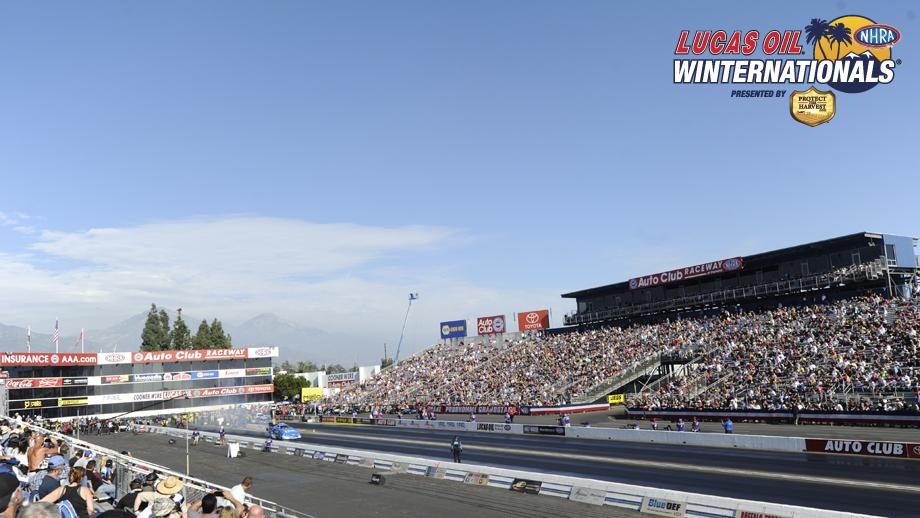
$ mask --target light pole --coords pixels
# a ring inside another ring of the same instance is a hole
[[[404,337],[404,334],[409,314],[413,301],[418,299],[418,293],[409,293],[408,300],[408,305],[404,320],[399,340],[397,347],[394,365],[398,364],[401,345]]]
[[[188,478],[190,474],[190,463],[189,440],[189,422],[188,413],[186,413],[185,420],[185,428],[186,450],[186,477]],[[188,397],[186,394],[186,400]]]

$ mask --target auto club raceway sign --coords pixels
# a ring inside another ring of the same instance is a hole
[[[832,454],[874,456],[881,457],[908,458],[920,459],[920,443],[882,442],[878,441],[839,440],[823,439],[806,439],[806,451],[811,452]]]

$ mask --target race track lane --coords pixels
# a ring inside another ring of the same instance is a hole
[[[507,435],[469,432],[460,434],[463,440],[465,462],[551,473],[730,497],[890,516],[915,516],[915,504],[920,498],[920,462],[905,460],[737,450],[666,445],[585,440],[557,437]],[[449,443],[455,432],[377,427],[294,424],[303,430],[302,442],[450,460]],[[846,485],[834,483],[834,479],[846,480]]]

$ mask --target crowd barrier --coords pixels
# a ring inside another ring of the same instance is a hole
[[[683,516],[715,518],[805,518],[850,518],[870,516],[796,506],[751,501],[573,477],[479,465],[463,464],[416,457],[342,448],[301,442],[273,441],[271,449],[274,453],[292,455],[312,460],[360,466],[375,470],[383,470],[393,474],[408,474],[541,495],[547,495],[595,505],[609,505],[640,511],[679,517]],[[239,443],[242,448],[264,451],[265,441],[251,437],[226,434],[226,440]],[[149,431],[176,437],[184,437],[185,430],[159,427],[147,427]],[[200,432],[206,441],[216,441],[218,434],[211,432]],[[484,423],[462,423],[468,427]]]

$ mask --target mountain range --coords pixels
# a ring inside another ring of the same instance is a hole
[[[284,319],[272,313],[263,313],[236,325],[222,321],[224,330],[231,335],[233,346],[242,347],[272,345],[280,348],[280,361],[312,361],[316,363],[339,363],[350,366],[356,359],[362,339],[351,335],[327,332],[321,329],[301,325]],[[139,348],[141,333],[148,313],[142,312],[105,329],[85,330],[85,352],[113,351],[134,351]],[[26,350],[27,327],[0,324],[0,350],[20,352]],[[54,350],[50,332],[40,333],[33,328],[31,334],[32,352],[48,352]],[[61,335],[59,352],[78,352],[80,347],[77,334]],[[183,313],[183,318],[194,335],[201,319]],[[377,364],[380,357],[372,358],[361,358],[361,365]],[[176,317],[175,312],[168,310],[171,326]]]

